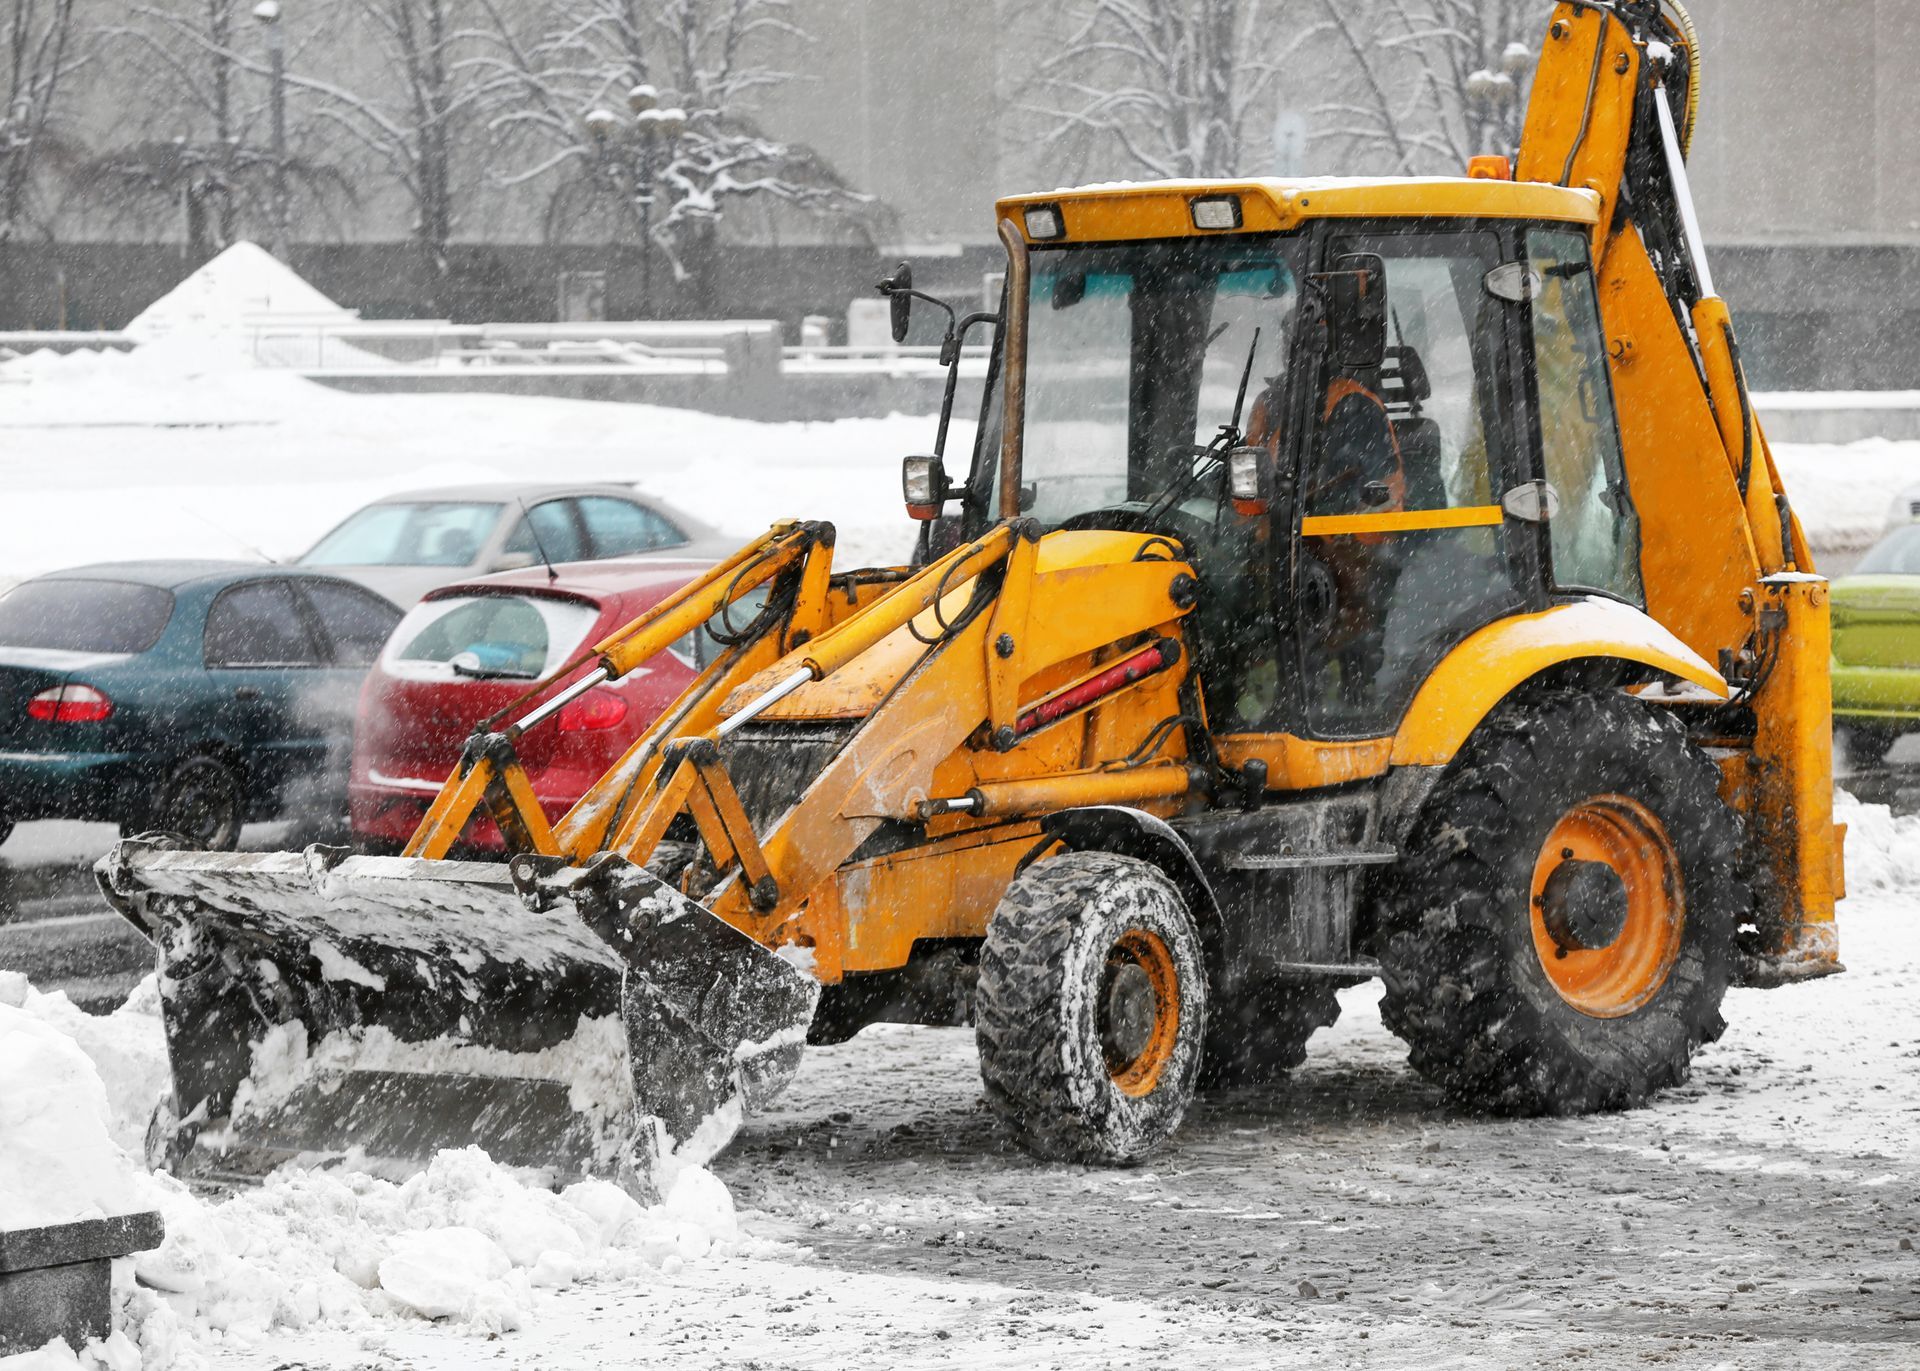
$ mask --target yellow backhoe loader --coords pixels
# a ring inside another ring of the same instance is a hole
[[[1415,1068],[1470,1109],[1561,1114],[1632,1106],[1685,1077],[1731,982],[1773,985],[1835,971],[1841,839],[1831,812],[1827,599],[1752,409],[1727,308],[1714,292],[1684,169],[1699,89],[1696,40],[1673,0],[1566,0],[1551,11],[1518,156],[1477,158],[1464,178],[1139,183],[1012,197],[996,206],[1007,281],[998,311],[961,317],[899,272],[883,283],[901,336],[914,305],[946,310],[949,365],[968,338],[992,337],[992,367],[965,476],[947,474],[951,384],[933,454],[905,459],[904,500],[922,532],[910,566],[836,571],[831,526],[786,522],[528,692],[522,717],[484,719],[403,855],[195,853],[162,834],[123,841],[99,866],[108,895],[160,947],[176,1101],[152,1141],[174,1164],[238,1170],[304,1152],[406,1160],[474,1141],[510,1162],[618,1176],[642,1191],[674,1161],[707,1156],[791,1075],[806,1042],[839,1042],[875,1020],[975,1025],[988,1101],[1037,1155],[1125,1164],[1166,1140],[1202,1085],[1270,1081],[1295,1066],[1344,987],[1374,976]],[[573,810],[550,826],[516,762],[516,741],[585,691],[610,688],[691,631],[713,636],[717,659]],[[462,830],[483,813],[507,836],[504,863],[455,860]]]

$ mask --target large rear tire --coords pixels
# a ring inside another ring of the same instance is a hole
[[[1135,1164],[1168,1138],[1179,1125],[1195,1092],[1208,1015],[1202,942],[1183,896],[1167,876],[1147,861],[1105,853],[1079,851],[1041,861],[1017,877],[1007,890],[991,922],[982,955],[976,1009],[982,1075],[989,1102],[1028,1150],[1043,1159],[1111,1164]]]
[[[1463,1106],[1509,1114],[1574,1114],[1635,1106],[1687,1077],[1692,1053],[1724,1031],[1720,1011],[1748,893],[1736,869],[1741,846],[1739,822],[1718,795],[1719,771],[1674,718],[1624,696],[1554,692],[1511,705],[1482,726],[1424,806],[1383,903],[1383,1020],[1409,1044],[1411,1064]]]

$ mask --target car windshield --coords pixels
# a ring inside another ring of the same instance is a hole
[[[144,652],[158,640],[171,616],[175,597],[160,587],[119,581],[50,579],[25,582],[0,596],[0,646],[124,654]]]
[[[1196,452],[1232,420],[1242,375],[1250,377],[1240,426],[1245,429],[1263,402],[1278,404],[1298,298],[1298,240],[1284,237],[1236,237],[1085,247],[1033,253],[1029,298],[1021,510],[1049,525],[1115,505],[1155,501],[1195,479]],[[1000,442],[999,396],[990,398],[975,480],[984,486]]]
[[[1863,556],[1853,569],[1853,574],[1920,575],[1920,523],[1899,527],[1887,535]]]
[[[326,535],[299,562],[311,566],[468,566],[478,557],[504,506],[495,502],[424,501],[375,504],[359,511]]]
[[[540,678],[561,665],[575,652],[600,614],[594,606],[543,597],[491,594],[438,599],[417,605],[394,630],[382,663],[393,675],[443,679],[453,676]]]

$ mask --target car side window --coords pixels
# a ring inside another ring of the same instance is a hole
[[[543,554],[554,563],[589,559],[572,500],[556,499],[536,504],[518,521],[503,548],[503,552],[525,554],[538,560]]]
[[[282,581],[257,581],[234,586],[222,592],[209,610],[203,641],[205,664],[211,668],[316,667],[323,661],[297,605],[291,588]]]
[[[320,581],[301,582],[300,588],[315,611],[332,646],[334,665],[346,667],[367,667],[376,660],[387,639],[402,616],[399,610],[377,596],[358,587]]]
[[[678,546],[688,541],[684,533],[655,511],[635,503],[612,497],[594,496],[580,499],[577,503],[593,547],[593,557],[608,558]]]

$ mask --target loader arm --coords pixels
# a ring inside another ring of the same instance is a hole
[[[1832,906],[1842,885],[1840,835],[1833,824],[1827,590],[1818,576],[1751,401],[1729,308],[1716,292],[1684,162],[1699,97],[1698,40],[1676,0],[1565,0],[1553,12],[1537,70],[1515,172],[1517,179],[1590,190],[1601,202],[1592,248],[1624,456],[1642,532],[1642,567],[1648,612],[1735,684],[1736,700],[1705,729],[1706,741],[1723,746],[1724,791],[1744,816],[1772,874],[1759,886],[1760,979],[1819,973],[1837,966]]]

